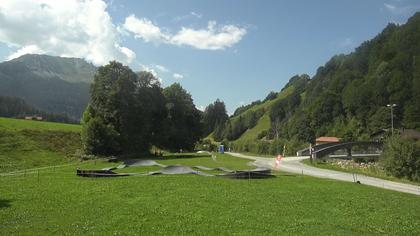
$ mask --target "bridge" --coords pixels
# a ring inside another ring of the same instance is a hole
[[[309,148],[303,149],[297,152],[298,157],[299,156],[310,156],[313,158],[321,158],[329,154],[331,154],[338,150],[347,150],[347,156],[350,157],[352,156],[352,148],[357,146],[358,147],[367,148],[372,147],[377,149],[382,150],[383,145],[381,142],[373,141],[350,141],[348,142],[337,142],[325,143],[313,146],[312,149],[312,153]]]

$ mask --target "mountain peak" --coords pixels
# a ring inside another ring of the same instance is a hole
[[[80,58],[66,57],[53,56],[40,54],[26,54],[7,62],[10,63],[19,62],[26,66],[30,71],[42,77],[49,78],[58,78],[64,80],[68,82],[84,82],[88,83],[92,82],[95,73],[97,68],[93,65]]]

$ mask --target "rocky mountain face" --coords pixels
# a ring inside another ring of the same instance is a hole
[[[82,59],[78,58],[71,58],[50,56],[46,55],[31,54],[27,54],[12,60],[9,62],[16,63],[21,63],[33,73],[41,77],[46,78],[58,78],[65,81],[74,83],[78,82],[82,82],[89,83],[93,81],[93,76],[97,69],[93,64],[89,63]]]

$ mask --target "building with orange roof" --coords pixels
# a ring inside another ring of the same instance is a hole
[[[335,137],[318,137],[316,140],[316,145],[322,144],[324,143],[339,142],[340,140],[339,138]]]

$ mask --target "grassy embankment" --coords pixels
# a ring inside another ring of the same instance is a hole
[[[113,178],[83,178],[75,175],[75,168],[100,168],[121,164],[98,161],[79,162],[74,166],[66,166],[9,176],[0,176],[0,233],[6,235],[48,235],[67,234],[71,235],[92,234],[106,235],[157,234],[273,234],[302,234],[381,235],[386,234],[419,235],[420,201],[418,196],[350,183],[281,173],[276,178],[261,180],[239,180],[191,175],[136,176]],[[156,160],[163,164],[201,165],[211,167],[222,166],[233,169],[248,169],[248,161],[226,155],[218,155],[216,163],[209,155],[186,154],[188,155],[171,155]],[[26,136],[21,129],[16,129],[17,136],[29,143],[26,151],[31,153],[44,152],[47,156],[54,152],[51,163],[56,163],[56,158],[65,157],[60,151],[40,144],[34,136]],[[144,172],[156,169],[155,167],[135,167],[120,170],[120,172]],[[49,124],[42,128],[37,131],[56,134],[62,128],[54,129]],[[25,165],[19,164],[23,159],[12,161],[18,169],[29,164],[27,159]],[[8,146],[10,139],[2,139],[1,145]],[[42,159],[39,155],[26,155],[27,158]],[[14,149],[10,147],[8,154],[15,156]],[[21,148],[17,148],[16,152],[21,152]],[[38,126],[42,123],[32,123]],[[31,147],[37,148],[34,152]]]
[[[311,163],[309,159],[305,159],[307,160],[303,160],[303,163],[319,168],[340,171],[350,173],[360,174],[368,176],[373,177],[379,178],[392,181],[417,185],[420,185],[420,182],[411,181],[407,179],[394,177],[394,176],[387,174],[385,170],[377,166],[365,167],[360,167],[356,164],[352,166],[344,167],[337,165],[327,161],[314,161]]]
[[[80,147],[80,135],[81,125],[75,125],[48,122],[30,121],[16,119],[0,118],[0,173],[14,171],[22,169],[64,164],[69,163],[75,160],[73,156]]]

